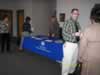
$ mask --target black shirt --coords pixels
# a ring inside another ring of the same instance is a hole
[[[23,26],[23,31],[31,32],[31,24],[30,24],[26,22],[25,22]]]

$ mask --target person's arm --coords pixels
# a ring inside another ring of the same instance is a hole
[[[53,23],[52,23],[49,25],[49,33],[48,34],[50,37],[54,37],[55,36],[55,31],[56,29],[54,27]],[[54,30],[55,29],[55,30]]]
[[[28,25],[28,27],[27,31],[29,31],[29,33],[32,33],[32,27],[30,23],[26,25]]]
[[[84,61],[83,58],[86,51],[86,50],[88,43],[88,38],[86,37],[88,37],[87,33],[89,32],[86,31],[84,32],[83,33],[81,37],[79,50],[79,59],[77,59],[81,62]]]
[[[77,22],[78,30],[79,28],[78,32],[74,33],[73,35],[77,37],[80,37],[81,33],[81,27],[79,23],[80,22]]]
[[[2,27],[0,22],[0,34],[2,31]]]
[[[73,35],[77,37],[79,37],[81,33],[80,29],[79,32],[74,33]]]
[[[53,37],[54,35],[54,37],[59,36],[59,23],[57,22],[55,22],[55,24],[54,28],[55,26],[54,31]]]
[[[49,26],[48,30],[49,28],[48,32],[48,36],[50,36],[51,30],[51,24],[49,24],[48,28]]]
[[[33,28],[32,24],[30,24],[30,31],[33,32],[34,32],[34,26]]]
[[[31,32],[34,32],[34,27],[31,26]]]

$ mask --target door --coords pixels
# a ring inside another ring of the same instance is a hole
[[[10,32],[12,36],[13,32],[13,11],[12,10],[0,9],[0,21],[1,19],[4,15],[7,15],[9,19],[9,25],[8,23],[9,28],[9,32]]]
[[[24,18],[24,10],[18,10],[17,13],[17,37],[21,37],[22,35],[23,30]]]

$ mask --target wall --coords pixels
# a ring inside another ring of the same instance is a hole
[[[36,35],[37,34],[47,35],[48,31],[48,27],[50,23],[50,16],[52,15],[52,11],[56,8],[56,0],[33,0],[32,9],[33,9],[32,12],[33,21],[32,22],[34,23],[32,23],[34,27],[34,32],[35,30],[34,34]]]
[[[84,30],[85,26],[86,28],[89,23],[90,25],[90,21],[89,18],[91,9],[95,3],[100,3],[100,0],[57,0],[57,17],[59,21],[59,13],[66,13],[66,18],[67,20],[70,16],[70,12],[72,8],[78,8],[80,10],[80,14],[79,21],[83,30]],[[60,22],[61,26],[62,25],[64,24]]]
[[[17,0],[17,10],[22,9],[24,9],[24,13],[25,17],[28,16],[30,16],[32,19],[32,0]]]

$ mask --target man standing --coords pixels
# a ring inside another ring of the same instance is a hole
[[[62,75],[68,75],[68,73],[73,73],[75,69],[77,63],[78,49],[78,45],[80,33],[80,26],[77,20],[78,20],[79,12],[80,11],[76,8],[74,8],[73,10],[72,8],[70,19],[69,19],[66,21],[65,22],[62,29],[62,34],[64,42],[63,51],[64,49],[63,53],[64,51],[64,56],[62,62],[63,60],[62,65]]]
[[[70,20],[69,18],[64,24],[62,33],[63,37],[63,39],[66,43],[66,41],[76,43],[80,40],[78,38],[80,31],[80,26],[77,20],[78,20],[79,12],[80,11],[76,8],[74,8],[73,10],[72,8]]]
[[[59,37],[59,24],[57,20],[56,16],[52,16],[51,19],[51,25],[49,27],[49,34],[47,34],[51,37]]]
[[[0,22],[0,27],[1,39],[1,52],[4,52],[5,44],[6,46],[7,50],[6,48],[7,52],[10,52],[10,36],[8,22],[9,20],[7,15],[4,15],[4,16],[1,23]]]

